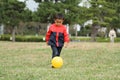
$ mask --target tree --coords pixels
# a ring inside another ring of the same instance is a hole
[[[0,4],[3,4],[1,5],[2,7],[2,13],[1,11],[2,15],[1,13],[2,21],[0,22],[7,26],[10,26],[12,29],[12,40],[14,43],[15,39],[15,31],[16,27],[20,24],[19,23],[23,18],[22,19],[23,15],[22,12],[23,12],[25,7],[25,3],[17,1],[18,0],[1,0]]]
[[[49,22],[53,22],[53,18],[54,14],[60,12],[58,13],[63,13],[65,15],[65,19],[66,18],[64,23],[67,23],[72,24],[74,22],[79,22],[79,16],[78,18],[79,14],[79,10],[80,10],[78,5],[80,1],[81,0],[60,0],[62,1],[58,0],[54,0],[56,1],[54,3],[53,0],[44,0],[44,2],[41,1],[43,0],[35,0],[35,1],[40,3],[39,6],[38,11],[34,13],[38,16],[39,16],[39,19],[36,20],[39,20],[41,22],[46,22],[44,23]]]
[[[111,8],[115,10],[115,15],[112,20],[111,25],[113,28],[119,28],[120,24],[120,4],[119,6],[120,2],[119,0],[104,0],[110,4]]]
[[[107,28],[111,27],[113,22],[116,17],[116,11],[115,6],[114,8],[111,2],[108,2],[104,0],[91,0],[90,3],[91,3],[91,7],[89,9],[88,7],[89,14],[92,14],[89,16],[90,17],[88,18],[93,20],[93,23],[91,27],[91,40],[94,41],[96,40],[97,33],[99,28],[102,26],[103,27],[107,27]]]

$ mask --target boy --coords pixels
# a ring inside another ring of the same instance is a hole
[[[69,37],[65,26],[62,24],[64,20],[64,16],[61,14],[56,14],[54,18],[54,23],[52,24],[51,25],[48,30],[46,34],[46,43],[51,46],[52,52],[52,58],[54,58],[56,56],[60,56],[61,51],[63,46],[65,46],[66,47],[69,41]]]

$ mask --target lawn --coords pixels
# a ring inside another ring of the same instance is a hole
[[[120,80],[120,43],[113,43],[115,44],[109,43],[99,43],[79,42],[71,42],[67,48],[63,48],[61,55],[64,61],[64,65],[59,69],[55,69],[51,68],[51,51],[50,47],[45,44],[46,43],[42,43],[36,42],[38,43],[32,42],[33,43],[21,42],[14,42],[16,43],[11,42],[7,42],[1,41],[0,44],[0,80]]]

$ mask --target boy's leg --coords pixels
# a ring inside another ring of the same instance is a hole
[[[51,46],[52,52],[52,58],[56,56],[59,56],[59,54],[58,50],[56,46]]]
[[[63,47],[57,47],[58,51],[58,55],[59,57],[62,49],[62,48]]]

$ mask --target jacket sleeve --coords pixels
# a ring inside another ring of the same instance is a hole
[[[46,34],[45,40],[47,41],[45,42],[48,42],[51,34],[51,28],[49,28]]]
[[[69,42],[70,41],[69,36],[65,27],[64,34],[64,42]]]

